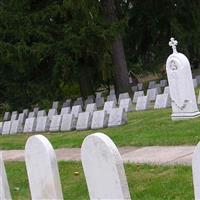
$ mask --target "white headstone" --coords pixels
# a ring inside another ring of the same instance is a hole
[[[136,92],[138,90],[137,86],[132,86],[131,88],[133,92]]]
[[[42,116],[44,117],[38,117],[37,119],[36,132],[47,132],[49,130],[50,126],[50,121],[48,117],[46,116]]]
[[[60,112],[61,115],[68,114],[71,112],[71,108],[69,107],[63,107],[61,110],[61,114]]]
[[[197,83],[199,86],[200,82],[200,75],[196,75],[198,76],[195,76],[196,81],[197,79]]]
[[[141,96],[139,97],[138,97],[136,105],[136,109],[137,111],[141,110],[145,110],[148,109],[149,105],[149,100],[147,96]]]
[[[82,109],[83,107],[83,101],[81,97],[77,98],[77,99],[74,103],[73,105],[76,106],[80,105]]]
[[[84,108],[85,107],[86,108],[88,104],[93,104],[94,102],[95,101],[91,98],[89,98],[85,100]]]
[[[32,118],[36,117],[36,113],[34,112],[30,112],[28,116],[28,118]]]
[[[61,124],[62,120],[62,115],[54,115],[52,118],[49,130],[51,132],[56,132],[60,131]]]
[[[117,104],[117,99],[115,94],[110,94],[109,96],[108,94],[107,101],[115,101]]]
[[[173,37],[168,45],[172,46],[173,50],[173,54],[170,55],[167,60],[166,64],[166,68],[168,79],[170,89],[170,93],[172,104],[172,120],[178,120],[183,119],[194,118],[200,116],[200,113],[197,106],[195,94],[192,77],[191,71],[190,64],[187,58],[184,54],[180,53],[178,53],[176,49],[177,41],[175,41]]]
[[[159,94],[161,95],[157,95],[154,107],[156,109],[165,108],[170,107],[171,103],[170,102],[170,98],[169,94]]]
[[[6,135],[10,133],[11,125],[12,125],[12,121],[5,121],[3,125],[2,131],[2,135]]]
[[[63,106],[63,108],[66,107],[71,107],[71,99],[67,99],[63,104],[62,108]]]
[[[85,111],[87,112],[91,112],[92,113],[97,110],[97,108],[96,103],[92,103],[94,104],[88,104]]]
[[[0,199],[3,200],[12,200],[10,191],[8,182],[6,173],[3,159],[2,153],[0,153]]]
[[[129,99],[121,99],[120,102],[119,107],[125,109],[126,112],[132,112],[133,111],[133,107],[132,103],[131,98],[127,98]]]
[[[92,118],[92,113],[90,112],[82,112],[84,113],[79,113],[77,122],[76,126],[76,130],[87,130],[91,128]]]
[[[102,96],[102,92],[96,92],[96,98],[101,98]]]
[[[192,168],[193,180],[194,192],[195,200],[199,200],[200,198],[200,143],[198,143],[194,151],[192,159]]]
[[[97,108],[102,108],[104,106],[105,100],[104,102],[104,97],[97,97],[99,98],[95,98],[97,99],[95,100]]]
[[[91,127],[91,129],[97,129],[104,128],[108,126],[108,113],[107,115],[106,111],[102,110],[100,111],[95,111],[93,114],[92,122]]]
[[[18,119],[22,124],[23,125],[24,125],[26,118],[26,114],[24,113],[20,113]]]
[[[36,115],[36,117],[39,111],[39,107],[34,107],[33,111]]]
[[[111,109],[108,122],[108,127],[112,127],[121,125],[126,124],[128,120],[127,119],[127,112],[126,114],[125,109],[119,108],[114,108],[112,109]]]
[[[13,111],[11,115],[11,121],[16,120],[18,117],[18,111]]]
[[[137,86],[139,91],[143,90],[143,83],[138,83]]]
[[[61,129],[59,130],[64,131],[70,131],[75,129],[76,128],[77,118],[73,115],[75,114],[65,114],[62,116]]]
[[[11,118],[10,112],[5,112],[3,119],[3,121],[9,121]]]
[[[111,95],[115,95],[115,89],[113,85],[110,86],[110,90],[109,94]]]
[[[31,136],[28,140],[25,147],[25,156],[26,166],[28,177],[31,195],[32,199],[43,200],[63,200],[62,190],[57,162],[56,155],[54,150],[50,143],[44,136],[40,135],[35,135],[37,136]]]
[[[52,109],[56,109],[57,111],[59,104],[59,102],[58,101],[54,101],[52,105]]]
[[[26,117],[28,117],[29,111],[28,109],[23,109],[23,113],[24,113]]]
[[[116,108],[116,102],[114,101],[107,101],[106,103],[105,101],[104,108],[103,110],[106,111],[109,115],[110,113],[110,111],[114,108]]]
[[[82,109],[80,105],[76,105],[78,106],[73,106],[71,112],[71,114],[74,114],[74,117],[78,117],[79,113],[82,112]]]
[[[26,133],[30,133],[35,132],[36,128],[37,121],[36,118],[32,117],[34,118],[28,118],[26,119],[23,132]]]
[[[148,89],[151,89],[155,87],[156,81],[150,81],[148,85]]]
[[[147,96],[150,102],[151,101],[155,101],[156,99],[157,94],[158,96],[158,89],[156,88],[151,88],[153,89],[148,89],[147,92]]]
[[[119,95],[119,101],[118,101],[119,103],[121,99],[126,99],[130,98],[129,93],[122,93],[120,94]]]
[[[0,122],[0,134],[2,134],[2,131],[4,122]]]
[[[164,88],[164,94],[169,94],[170,96],[170,93],[169,86],[168,86]]]
[[[22,133],[23,129],[23,126],[21,120],[17,119],[19,120],[13,120],[12,123],[10,131],[11,136],[13,134]]]
[[[200,104],[200,89],[198,95],[197,100],[197,104]]]
[[[197,82],[197,80],[196,79],[193,79],[193,84],[195,89],[198,85]]]
[[[49,121],[50,120],[52,120],[52,117],[55,115],[57,115],[57,109],[49,109],[48,114]]]
[[[160,81],[160,86],[163,87],[167,86],[167,80],[165,79],[161,80]]]
[[[41,110],[37,112],[37,118],[40,117],[46,116],[46,111],[45,110]]]
[[[81,158],[84,172],[89,193],[90,199],[109,200],[113,199],[118,200],[129,200],[131,199],[127,182],[124,168],[123,161],[117,148],[109,137],[101,133],[98,133],[87,136],[84,140],[81,149]]]
[[[143,96],[144,96],[144,91],[138,91],[134,93],[133,102],[134,103],[136,103],[138,98],[138,97]]]

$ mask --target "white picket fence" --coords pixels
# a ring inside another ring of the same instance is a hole
[[[106,200],[111,199],[120,200],[131,199],[129,191],[126,177],[122,159],[117,148],[111,139],[103,133],[96,133],[86,137],[81,148],[81,158],[88,189],[90,199]],[[25,147],[25,160],[28,177],[31,196],[33,200],[63,200],[63,196],[57,162],[55,151],[49,141],[43,135],[38,135],[34,136],[31,136],[28,140]],[[195,198],[196,200],[200,200],[200,142],[196,148],[193,157],[192,167]],[[2,155],[0,158],[0,200],[12,200],[6,174]]]

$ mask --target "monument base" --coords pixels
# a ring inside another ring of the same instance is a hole
[[[187,113],[175,113],[171,115],[172,120],[184,120],[191,119],[195,118],[200,117],[200,113],[198,110],[197,112]]]

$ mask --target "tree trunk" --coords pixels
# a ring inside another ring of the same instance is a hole
[[[114,66],[114,78],[116,94],[119,95],[119,93],[128,92],[132,95],[129,85],[129,81],[127,65],[125,56],[123,43],[122,39],[121,34],[119,34],[114,41],[112,45],[112,59]],[[115,4],[114,0],[101,0],[102,10],[105,17],[108,22],[111,23],[115,22],[119,19],[117,17]]]

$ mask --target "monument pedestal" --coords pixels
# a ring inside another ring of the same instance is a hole
[[[173,113],[171,116],[172,120],[175,120],[173,121],[178,120],[182,120],[191,119],[195,118],[200,117],[200,112],[198,111],[194,112],[188,113]]]

